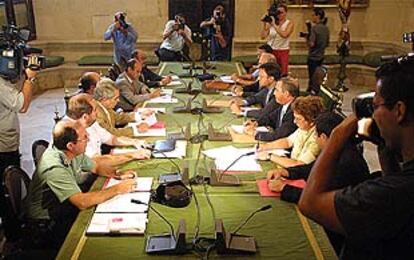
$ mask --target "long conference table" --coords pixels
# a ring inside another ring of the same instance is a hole
[[[224,226],[227,231],[234,230],[252,211],[268,204],[272,206],[270,210],[259,213],[237,233],[254,236],[257,242],[258,252],[253,255],[220,256],[214,251],[210,254],[210,258],[219,258],[226,257],[232,259],[264,258],[271,259],[338,259],[322,227],[302,215],[296,205],[282,201],[278,198],[259,196],[256,180],[265,178],[267,170],[275,166],[269,162],[260,163],[264,171],[256,173],[238,175],[242,182],[241,186],[227,187],[192,185],[199,203],[200,213],[200,236],[214,238],[215,226],[214,217],[223,220]],[[163,258],[167,259],[200,258],[194,253],[190,252],[184,255],[154,255],[149,255],[145,253],[146,236],[168,233],[170,229],[153,211],[149,209],[147,228],[144,236],[87,236],[85,232],[96,208],[91,208],[80,212],[58,254],[57,259],[140,259],[145,258],[154,259]],[[177,229],[180,219],[186,219],[186,237],[187,243],[191,242],[194,236],[197,217],[197,211],[194,198],[186,208],[171,208],[155,203],[150,204],[164,215]],[[173,107],[183,104],[148,104],[147,107],[166,107],[167,114],[158,114],[158,120],[166,122],[167,132],[176,132],[187,123],[191,123],[192,133],[198,132],[198,115],[188,113],[184,114],[172,113]],[[136,161],[126,164],[121,168],[136,170],[140,176],[150,176],[154,177],[153,189],[158,186],[157,179],[160,174],[174,171],[174,167],[171,162],[165,159],[153,159],[144,161]],[[187,156],[184,160],[174,159],[176,163],[181,165],[182,161],[186,161],[190,166],[190,176],[197,174],[208,175],[207,166],[211,162],[202,155],[197,164],[197,158],[201,144],[192,144],[188,141],[187,150]],[[235,117],[228,108],[222,114],[204,114],[204,125],[211,123],[221,131],[227,123]],[[214,68],[207,72],[219,75],[235,73],[244,73],[244,69],[239,63],[217,62]],[[163,75],[179,74],[189,72],[179,63],[161,63],[159,73]],[[204,141],[201,149],[208,149],[232,144],[225,141]],[[195,104],[203,99],[230,99],[219,94],[212,94],[204,95],[200,94],[195,100]],[[90,190],[95,191],[101,189],[104,183],[105,179],[99,176]],[[179,99],[184,100],[188,99],[188,94],[176,94]],[[201,87],[201,83],[197,79],[193,79],[193,87]],[[243,118],[236,118],[232,123],[242,123]],[[246,147],[252,144],[233,144],[238,147]],[[213,209],[208,204],[208,198],[210,198]],[[202,70],[192,71],[201,74]],[[149,143],[156,139],[148,138]],[[204,189],[209,193],[207,198]],[[192,79],[184,78],[187,82]],[[200,129],[205,133],[206,129]]]

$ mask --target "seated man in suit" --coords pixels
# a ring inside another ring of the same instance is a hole
[[[269,104],[265,111],[273,111],[278,105],[275,100],[274,94],[275,87],[277,82],[281,77],[281,73],[279,65],[275,63],[265,63],[259,67],[259,83],[262,88],[258,93],[254,95],[241,100],[239,99],[233,99],[231,103],[231,110],[237,115],[241,115],[258,119],[261,117],[265,107]],[[242,111],[241,107],[246,107],[253,105],[259,105],[263,109],[248,111]]]
[[[114,82],[109,79],[103,79],[98,82],[98,86],[95,90],[94,97],[96,101],[97,106],[96,115],[98,124],[114,135],[119,137],[121,136],[132,137],[138,133],[148,131],[149,125],[143,122],[135,127],[119,127],[125,125],[128,123],[136,121],[136,114],[133,112],[124,112],[116,113],[114,109],[116,105],[119,101],[120,96],[120,92],[115,86]],[[141,115],[144,118],[152,114],[151,112]]]
[[[291,108],[291,105],[295,99],[299,96],[299,87],[294,80],[288,78],[284,78],[277,82],[274,94],[276,102],[280,105],[275,110],[262,113],[262,116],[255,121],[250,121],[246,122],[245,132],[249,134],[255,134],[255,139],[263,141],[273,141],[287,136],[294,132],[297,128],[296,124],[293,121],[293,112]],[[266,132],[259,132],[255,131],[258,126],[270,126],[273,130]]]
[[[141,50],[137,49],[132,53],[132,58],[136,59],[138,61],[142,64],[142,69],[141,74],[139,78],[139,80],[145,84],[150,88],[155,88],[166,85],[171,82],[172,79],[171,76],[162,76],[152,71],[147,67],[146,62],[147,57],[145,53]]]
[[[68,121],[62,121],[57,123],[53,130],[53,144],[46,149],[42,157],[30,183],[27,196],[24,202],[23,211],[28,223],[28,227],[31,237],[30,242],[43,248],[60,248],[79,210],[87,209],[112,198],[117,195],[133,191],[137,181],[130,179],[109,188],[92,192],[85,192],[81,190],[78,182],[82,171],[92,172],[98,175],[123,179],[132,178],[136,176],[134,171],[121,172],[112,167],[101,164],[97,164],[90,159],[84,154],[88,137],[86,130],[79,123]]]
[[[100,161],[104,162],[108,165],[116,166],[133,160],[148,159],[151,155],[150,151],[142,148],[145,143],[144,141],[138,139],[134,139],[123,136],[118,137],[108,132],[106,129],[102,128],[96,120],[96,102],[91,95],[83,94],[78,94],[70,99],[67,114],[67,120],[76,121],[80,123],[84,127],[85,127],[88,134],[88,139],[85,154],[96,161]],[[138,149],[137,151],[114,155],[101,155],[101,145],[103,144],[114,146],[134,146]]]
[[[258,65],[256,69],[250,74],[246,74],[238,76],[233,73],[232,78],[237,84],[237,86],[233,88],[233,92],[238,96],[245,98],[253,95],[259,91],[260,89],[258,77],[259,75],[259,68],[262,64],[269,63],[276,63],[276,59],[273,54],[264,52],[260,54],[258,61]]]
[[[140,78],[142,68],[142,64],[135,59],[131,59],[127,62],[125,72],[121,73],[115,83],[120,92],[120,99],[118,105],[124,111],[133,111],[134,109],[145,101],[160,96],[160,89],[155,89],[152,93],[149,89],[145,84],[139,81],[139,76]]]

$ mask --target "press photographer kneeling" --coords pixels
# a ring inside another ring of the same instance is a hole
[[[376,90],[371,105],[367,107],[368,115],[371,108],[372,117],[378,128],[385,145],[379,145],[379,154],[383,176],[363,182],[355,186],[349,186],[343,189],[333,189],[331,184],[334,178],[339,156],[347,141],[355,136],[358,126],[358,118],[354,115],[350,116],[334,129],[326,146],[312,169],[306,186],[299,201],[299,208],[305,215],[329,229],[344,235],[346,240],[340,256],[343,259],[403,259],[412,258],[412,252],[414,229],[414,140],[412,136],[414,132],[414,93],[412,89],[414,85],[414,56],[404,56],[379,68],[376,73],[377,81]],[[401,155],[402,165],[398,162]]]

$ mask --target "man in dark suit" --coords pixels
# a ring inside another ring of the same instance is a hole
[[[259,67],[259,84],[262,88],[258,93],[245,99],[235,99],[232,101],[231,108],[234,113],[238,115],[243,115],[245,116],[258,118],[260,113],[258,111],[254,111],[242,112],[240,107],[245,106],[258,105],[264,108],[274,100],[274,90],[277,82],[281,77],[281,73],[279,65],[275,63],[265,63]]]
[[[271,141],[279,139],[287,136],[294,132],[297,128],[296,124],[293,121],[293,112],[291,108],[291,104],[299,94],[299,88],[297,84],[292,79],[284,78],[277,83],[274,91],[275,101],[278,104],[275,109],[271,110],[273,104],[268,104],[263,110],[261,115],[253,125],[254,126],[267,126],[271,127],[274,131],[266,132],[256,132],[255,139],[263,141]]]
[[[125,71],[121,74],[119,76],[115,83],[120,92],[120,99],[117,106],[121,108],[125,111],[133,111],[136,107],[144,102],[144,101],[160,96],[160,89],[156,89],[155,91],[151,92],[147,86],[143,83],[138,80],[140,76],[142,68],[142,64],[135,59],[132,59],[127,62]]]
[[[162,76],[154,72],[147,67],[146,62],[147,57],[145,53],[141,50],[137,49],[132,53],[132,58],[136,59],[138,61],[142,64],[142,68],[139,80],[145,84],[150,88],[155,88],[166,85],[172,81],[172,80],[171,76]]]

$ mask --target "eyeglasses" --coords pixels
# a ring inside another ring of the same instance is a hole
[[[385,103],[375,104],[373,102],[373,109],[374,111],[378,109],[379,107],[383,106],[387,106],[394,105],[394,103],[390,102],[383,102]]]
[[[85,139],[79,139],[75,141],[77,142],[86,142],[90,139],[87,138]]]

